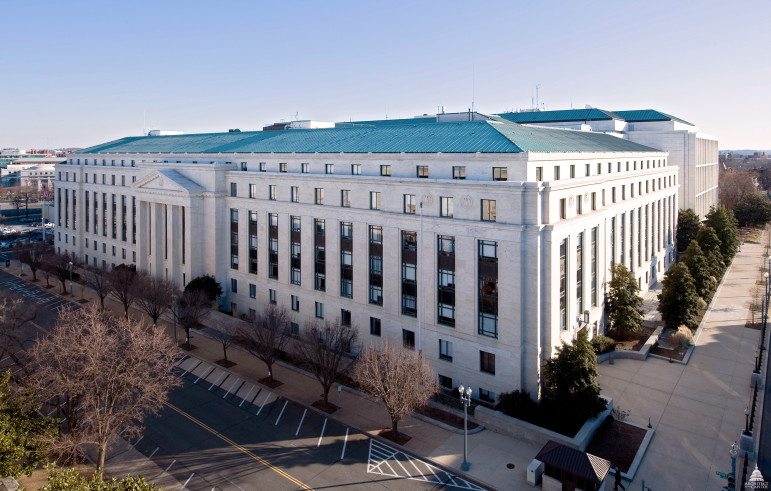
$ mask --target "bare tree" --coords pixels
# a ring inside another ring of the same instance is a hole
[[[175,284],[171,281],[164,278],[148,275],[142,275],[138,280],[138,286],[139,292],[136,301],[138,308],[147,314],[153,320],[153,327],[157,324],[159,318],[169,310],[172,299],[175,289]]]
[[[287,313],[285,308],[278,308],[272,305],[265,312],[257,317],[253,317],[250,324],[239,329],[239,335],[250,353],[266,364],[268,371],[268,381],[271,385],[275,383],[272,367],[291,338]]]
[[[24,243],[20,242],[17,247],[18,257],[20,261],[28,266],[33,275],[33,281],[37,281],[36,273],[43,263],[44,258],[51,248],[42,243],[38,242],[28,242]]]
[[[172,343],[161,331],[149,329],[141,323],[114,317],[100,311],[93,305],[87,308],[75,310],[70,308],[63,309],[50,336],[39,338],[32,349],[32,357],[35,363],[38,386],[44,396],[65,395],[79,404],[82,415],[77,423],[68,425],[77,437],[70,440],[74,443],[92,443],[98,446],[97,468],[103,468],[108,440],[120,434],[137,436],[141,431],[144,418],[149,414],[155,414],[162,408],[171,389],[182,383],[172,372],[178,355]]]
[[[71,269],[76,266],[75,261],[66,254],[60,254],[52,251],[44,256],[42,265],[43,269],[47,271],[60,282],[62,294],[67,294],[66,281],[71,278]]]
[[[436,375],[428,363],[419,353],[401,346],[395,346],[384,341],[380,350],[371,348],[361,355],[354,368],[353,375],[362,390],[378,398],[383,402],[392,422],[392,436],[398,436],[398,423],[405,415],[426,404],[432,395],[439,391]]]
[[[348,354],[355,349],[358,336],[358,330],[350,326],[344,326],[338,320],[334,322],[327,322],[322,324],[312,323],[306,327],[300,339],[295,343],[296,351],[303,365],[317,378],[323,389],[323,398],[325,406],[329,407],[329,392],[337,376],[347,370],[353,362],[353,358]]]
[[[130,307],[134,303],[140,292],[140,274],[133,265],[120,264],[112,269],[106,276],[108,288],[111,295],[117,299],[123,306],[126,319],[128,319],[128,312]]]
[[[25,324],[35,318],[35,311],[27,306],[19,296],[2,292],[0,295],[0,359],[9,358],[18,366],[22,368],[27,376],[30,374],[28,370],[27,355],[25,351],[25,344],[28,340],[24,334],[23,327]]]
[[[180,298],[178,306],[178,315],[179,323],[186,333],[186,343],[187,349],[191,349],[190,340],[190,331],[203,321],[207,317],[211,310],[211,302],[205,292],[196,289],[185,291]]]
[[[733,170],[722,173],[719,179],[719,201],[728,208],[734,209],[743,196],[757,192],[757,188],[755,182],[758,175],[752,172],[734,171]]]
[[[104,300],[110,293],[107,277],[107,273],[102,268],[92,267],[86,267],[82,274],[87,285],[96,293],[100,300],[100,308],[104,311]]]
[[[212,337],[222,346],[223,352],[223,359],[216,362],[219,364],[226,367],[232,366],[236,363],[229,362],[227,356],[227,351],[234,343],[236,341],[237,329],[233,326],[229,324],[223,324],[215,328],[210,330]]]

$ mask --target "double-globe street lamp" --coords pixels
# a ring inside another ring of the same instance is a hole
[[[738,446],[735,441],[731,446],[729,452],[732,461],[732,465],[730,477],[732,477],[735,484],[736,468],[736,459],[738,455]],[[734,491],[734,490],[729,487],[729,491]]]
[[[467,458],[467,439],[468,433],[467,428],[468,410],[471,400],[472,388],[470,387],[465,388],[462,384],[458,390],[460,395],[460,399],[464,409],[464,455],[461,469],[465,472],[471,468]]]

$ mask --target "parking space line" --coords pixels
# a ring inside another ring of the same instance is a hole
[[[259,415],[268,399],[271,395],[270,391],[266,396],[256,415]]]
[[[285,402],[275,423],[274,422],[274,426],[277,426],[279,422],[280,418],[281,418],[288,403],[288,400],[285,400]]]
[[[302,416],[297,428],[295,435],[296,437],[299,433],[300,429],[305,417],[307,412],[307,408],[305,409],[304,410]]]
[[[184,372],[181,376],[184,377],[185,375],[193,370],[199,366],[199,365],[203,362],[199,361],[196,364]]]
[[[226,373],[228,372],[223,371],[223,372],[216,380],[216,381],[211,384],[208,390],[209,391],[211,391],[212,388],[219,383],[223,376],[227,375],[223,381],[222,379],[223,384],[224,382],[230,374]]]
[[[137,444],[142,440],[144,435],[143,435],[141,436],[140,436],[138,440],[132,445],[132,447],[136,447]]]
[[[203,377],[205,377],[209,373],[207,370],[206,372],[197,378],[197,379],[192,383],[197,384],[199,380]],[[212,371],[216,368],[212,366],[210,369]]]
[[[231,392],[240,379],[237,378],[225,394],[224,396],[223,394],[223,399],[227,397],[226,396],[230,394],[230,390]],[[234,393],[237,392],[238,388]],[[242,386],[243,384],[245,382],[242,382]],[[240,385],[239,388],[240,390]]]
[[[189,355],[184,355],[183,357],[178,360],[175,364],[175,366],[179,367],[184,362],[191,358],[190,357]]]
[[[164,472],[167,472],[167,474],[169,470],[176,461],[175,458],[168,466],[165,470]]]
[[[347,444],[347,441],[349,433],[349,429],[350,428],[346,427],[346,432],[345,436],[344,443],[342,450],[340,459],[342,460],[344,457]]]
[[[319,447],[321,443],[325,430],[327,422],[327,418],[325,418],[322,429],[317,445],[317,447]]]
[[[241,407],[251,393],[254,388],[254,386],[252,386],[247,393],[243,398],[241,403],[240,403],[238,407]]]
[[[188,484],[195,474],[195,472],[193,472],[188,478],[182,486],[182,489],[186,488],[187,484]]]
[[[160,448],[161,447],[156,447],[156,449],[149,455],[148,460],[151,459]]]

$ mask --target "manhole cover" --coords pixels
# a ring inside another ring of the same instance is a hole
[[[509,469],[514,469],[515,467],[516,466],[512,463],[509,463],[505,466]]]

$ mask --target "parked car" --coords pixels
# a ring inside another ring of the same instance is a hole
[[[0,249],[5,249],[10,248],[10,243],[8,242],[0,242]]]

